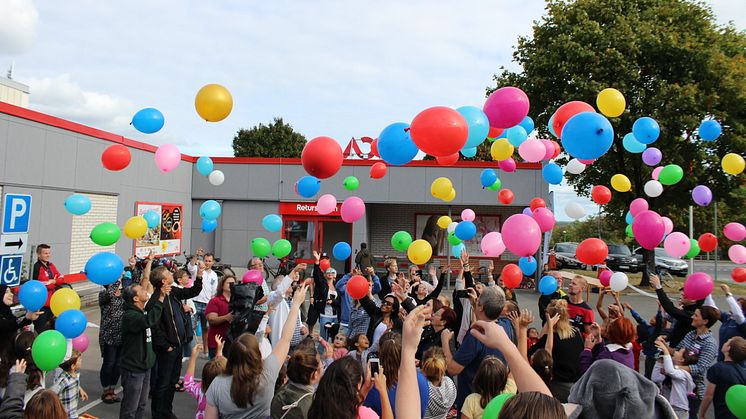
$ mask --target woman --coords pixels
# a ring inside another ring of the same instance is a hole
[[[690,417],[694,417],[698,412],[703,399],[705,395],[705,377],[709,368],[716,362],[718,350],[718,345],[710,330],[720,317],[720,312],[715,308],[704,305],[696,310],[692,316],[691,325],[694,329],[685,335],[682,341],[676,346],[676,350],[685,348],[698,354],[699,358],[696,364],[685,366],[679,368],[688,371],[691,375],[696,387],[694,394],[689,396],[689,409]]]
[[[105,287],[98,295],[101,312],[101,326],[99,332],[99,343],[103,360],[100,372],[100,379],[103,390],[101,399],[104,403],[111,404],[121,400],[114,391],[120,375],[119,364],[122,343],[121,334],[122,316],[124,312],[124,302],[121,296],[121,280]]]
[[[426,326],[423,333],[418,349],[416,358],[421,359],[423,353],[435,346],[440,347],[442,343],[441,337],[443,330],[448,329],[453,332],[458,328],[457,320],[457,316],[454,310],[448,307],[441,307],[439,300],[432,300],[433,306],[433,313],[431,322],[431,326]]]
[[[320,264],[320,256],[318,252],[314,251],[315,262],[313,270],[314,288],[314,292],[312,302],[313,313],[309,314],[309,317],[319,317],[320,334],[323,339],[329,340],[329,338],[325,325],[338,322],[338,317],[340,305],[340,297],[336,290],[335,285],[337,274],[336,270],[330,267],[324,272],[321,271]],[[308,329],[312,331],[316,319],[314,318],[309,320]]]
[[[398,315],[400,308],[400,304],[398,298],[393,295],[389,295],[385,296],[381,303],[380,307],[376,306],[368,294],[359,301],[361,305],[370,318],[368,329],[366,335],[371,343],[370,352],[377,352],[379,340],[384,333],[391,330],[401,332],[402,328],[402,322]]]
[[[606,343],[604,343],[600,336],[600,329],[598,325],[594,323],[588,336],[585,341],[585,347],[580,356],[580,362],[581,372],[585,373],[592,363],[600,359],[611,359],[628,367],[634,370],[634,354],[632,348],[632,342],[636,335],[636,330],[632,322],[625,317],[620,317],[609,324],[606,330]]]
[[[343,357],[329,365],[319,383],[308,413],[308,419],[344,419],[375,418],[379,416],[368,407],[362,406],[362,402],[365,398],[367,391],[371,388],[364,378],[362,368],[356,360],[350,357]],[[392,412],[389,404],[387,411]]]
[[[209,359],[215,359],[217,344],[214,336],[219,336],[226,341],[228,331],[233,320],[233,316],[229,309],[229,305],[231,298],[231,285],[236,283],[236,278],[231,275],[226,275],[219,279],[217,290],[218,294],[209,301],[205,310],[206,317],[209,324],[207,336]]]
[[[421,371],[426,377],[428,381],[429,398],[424,419],[445,419],[456,398],[456,387],[452,379],[445,375],[447,368],[447,364],[445,356],[440,347],[434,346],[429,349],[424,353],[423,358]]]
[[[287,364],[287,373],[288,383],[278,391],[272,399],[271,408],[272,419],[306,419],[313,399],[314,389],[323,375],[324,365],[315,349],[305,350],[296,350],[291,356]]]

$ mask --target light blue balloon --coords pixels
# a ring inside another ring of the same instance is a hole
[[[207,200],[201,205],[200,210],[200,215],[203,219],[214,220],[220,216],[221,212],[221,206],[217,201],[213,200]]]
[[[555,137],[555,138],[559,138],[558,137],[553,128],[553,123],[554,115],[552,115],[548,123],[548,129],[551,135]]]
[[[554,185],[561,184],[563,177],[563,172],[562,168],[555,163],[551,162],[544,166],[542,170],[542,175],[545,181],[550,184]]]
[[[623,138],[623,146],[628,152],[633,153],[641,153],[645,151],[647,147],[645,144],[641,143],[636,139],[632,133],[627,133]]]
[[[161,217],[159,213],[153,210],[150,210],[143,214],[143,218],[146,220],[148,228],[152,229],[158,226],[160,221]]]
[[[335,259],[342,261],[346,260],[350,257],[351,253],[351,247],[348,243],[344,242],[338,242],[334,245],[332,253]]]
[[[546,275],[540,279],[539,284],[539,291],[544,295],[550,295],[557,291],[558,286],[555,278],[550,275]],[[563,131],[564,133],[564,128]]]
[[[217,227],[218,225],[218,221],[216,220],[211,220],[203,219],[201,225],[201,229],[203,233],[210,233],[214,231]]]
[[[476,234],[477,230],[476,226],[473,222],[469,221],[462,221],[457,224],[455,229],[454,234],[457,238],[463,241],[467,241],[472,239]]]
[[[87,262],[84,269],[87,278],[97,284],[105,286],[113,283],[120,279],[122,275],[124,267],[123,263],[120,257],[113,253],[109,252],[100,252],[91,257]]]
[[[632,131],[636,139],[641,143],[646,144],[650,144],[656,141],[660,134],[660,127],[655,119],[648,117],[641,117],[634,122],[632,129]]]
[[[519,260],[519,267],[524,275],[529,276],[533,275],[536,271],[537,267],[537,259],[532,257],[521,257]]]
[[[497,181],[498,177],[497,172],[493,169],[487,168],[482,171],[480,175],[480,181],[484,189],[491,186]]]
[[[699,129],[699,135],[702,140],[707,142],[716,140],[720,136],[722,132],[722,128],[719,122],[715,120],[705,120],[700,124]]]
[[[460,257],[462,252],[466,249],[466,247],[463,243],[459,243],[459,244],[452,246],[452,255],[455,257]]]
[[[461,154],[465,157],[470,158],[475,156],[477,152],[477,148],[475,147],[471,148],[465,148],[461,150]]]
[[[401,122],[397,122],[389,125],[379,134],[377,145],[378,153],[382,160],[391,165],[403,165],[412,161],[419,151],[419,150],[411,138],[409,130],[409,124]]]
[[[40,310],[45,304],[47,297],[47,290],[44,284],[37,280],[29,280],[20,287],[19,295],[19,302],[30,312],[34,312]]]
[[[528,134],[529,134],[534,130],[535,126],[535,124],[532,118],[528,116],[527,116],[518,124],[523,127]]]
[[[626,214],[625,216],[625,220],[628,225],[631,225],[634,219],[634,218],[629,210]]]
[[[80,309],[69,309],[62,312],[55,321],[55,329],[64,335],[68,339],[73,339],[83,334],[87,325],[87,320],[85,315]]]
[[[272,232],[279,232],[282,228],[282,219],[279,215],[275,214],[269,214],[264,217],[263,216],[262,225],[267,231]]]
[[[507,138],[510,143],[515,147],[519,147],[527,138],[528,134],[522,126],[518,125],[507,129]]]
[[[319,179],[313,176],[304,176],[297,181],[296,188],[296,192],[301,196],[306,198],[310,198],[317,194],[320,189],[321,183]]]
[[[202,156],[197,160],[196,165],[197,170],[200,174],[204,176],[208,176],[213,171],[214,167],[214,163],[210,157]]]
[[[490,127],[488,118],[482,109],[472,106],[464,106],[456,109],[465,119],[468,125],[468,135],[467,140],[463,148],[474,148],[481,144],[486,138],[489,132]]]
[[[561,142],[565,151],[573,157],[585,160],[594,160],[605,154],[611,147],[614,135],[613,127],[606,117],[601,114],[593,112],[582,112],[571,117],[562,128],[562,135]]]
[[[137,112],[133,117],[131,123],[137,130],[143,133],[150,134],[157,132],[164,126],[164,116],[160,111],[154,108],[144,108]]]
[[[73,194],[68,196],[64,202],[65,209],[70,213],[74,215],[83,215],[87,213],[91,208],[91,202],[89,198],[84,195],[80,194]]]

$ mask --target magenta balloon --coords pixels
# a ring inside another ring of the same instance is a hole
[[[579,162],[586,165],[589,165],[595,162],[595,159],[578,159]]]
[[[642,154],[642,159],[645,164],[649,166],[654,166],[658,164],[662,159],[662,155],[661,151],[657,148],[653,147],[650,147],[644,150]]]
[[[528,114],[530,104],[529,99],[525,93],[519,88],[509,86],[500,88],[490,94],[483,107],[483,111],[487,115],[490,127],[501,128],[509,128],[519,124]]]
[[[685,255],[689,252],[691,246],[691,242],[689,238],[686,234],[679,232],[673,232],[666,237],[664,241],[664,248],[666,252],[672,257],[679,258]]]
[[[712,193],[710,189],[706,186],[702,185],[697,185],[692,191],[692,198],[695,203],[701,206],[705,206],[709,205],[712,200]]]
[[[729,239],[733,241],[740,241],[746,239],[746,228],[742,223],[732,222],[725,225],[723,229],[724,235]]]
[[[545,154],[542,160],[551,160],[554,155],[555,150],[554,145],[551,140],[543,139],[539,141],[541,141],[545,148]]]
[[[501,231],[503,241],[508,249],[515,255],[522,257],[534,255],[538,249],[541,242],[541,230],[538,224],[533,218],[523,214],[514,214],[507,219],[503,225]]]
[[[356,196],[352,196],[344,200],[341,206],[340,211],[341,216],[343,221],[349,223],[353,223],[361,218],[365,213],[365,205],[362,199]]]
[[[662,218],[656,212],[648,210],[639,212],[632,222],[632,228],[635,238],[640,245],[646,249],[651,250],[658,246],[665,235],[665,224]]]
[[[498,167],[502,170],[506,172],[514,172],[516,169],[516,164],[513,158],[509,157],[508,159],[504,160],[498,162]]]
[[[482,239],[480,245],[482,252],[484,256],[493,257],[498,257],[504,252],[506,247],[503,241],[502,236],[499,232],[488,232]]]
[[[729,258],[733,263],[738,264],[742,264],[746,263],[746,247],[739,244],[735,244],[729,248],[728,253]]]
[[[673,230],[674,226],[672,220],[668,217],[664,217],[666,216],[662,217],[665,227],[665,235],[666,235],[670,234]]]
[[[602,271],[599,276],[599,279],[602,285],[606,287],[610,286],[610,280],[613,274],[613,272],[612,271],[607,269],[607,270]]]
[[[72,339],[72,347],[82,353],[83,353],[88,349],[89,343],[89,339],[84,333]]]
[[[649,206],[647,201],[643,198],[636,198],[631,202],[630,207],[630,212],[633,217],[634,217],[641,212],[649,209]]]
[[[258,270],[252,269],[253,270],[249,270],[243,275],[242,280],[243,283],[248,283],[253,282],[258,284],[261,285],[263,281],[263,276],[262,272]]]
[[[540,228],[541,232],[547,232],[552,230],[555,224],[555,218],[551,210],[544,208],[538,208],[533,211],[532,218],[536,221]]]
[[[712,291],[714,284],[712,279],[708,274],[701,272],[695,272],[688,277],[684,285],[684,295],[687,299],[696,300],[701,300],[706,298]]]
[[[651,175],[652,179],[657,180],[661,171],[663,170],[663,166],[659,166],[659,167],[654,168]]]

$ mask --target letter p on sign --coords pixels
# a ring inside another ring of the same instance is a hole
[[[29,230],[29,226],[31,206],[31,195],[11,194],[6,194],[3,207],[3,224],[2,233],[27,233]]]

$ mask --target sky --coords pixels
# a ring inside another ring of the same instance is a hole
[[[232,138],[238,129],[266,123],[279,116],[308,138],[330,136],[344,145],[353,137],[375,136],[391,122],[409,122],[420,111],[431,106],[482,106],[493,75],[503,68],[518,70],[511,57],[518,37],[532,34],[532,24],[544,14],[544,1],[477,0],[465,2],[415,0],[406,2],[280,1],[263,2],[239,0],[212,2],[182,0],[107,2],[88,0],[49,1],[0,0],[0,70],[3,74],[14,63],[14,79],[30,86],[30,108],[155,145],[176,144],[184,154],[232,157]],[[234,107],[230,116],[217,124],[202,121],[194,110],[194,97],[199,88],[208,83],[223,84],[233,95]],[[144,107],[155,107],[163,113],[167,122],[161,131],[151,135],[141,134],[129,125],[133,113]],[[735,0],[708,1],[722,25],[731,19],[739,30],[746,27],[746,6]],[[562,209],[570,202],[579,202],[592,215],[598,206],[576,195],[566,183],[554,187],[557,220],[569,220]]]

